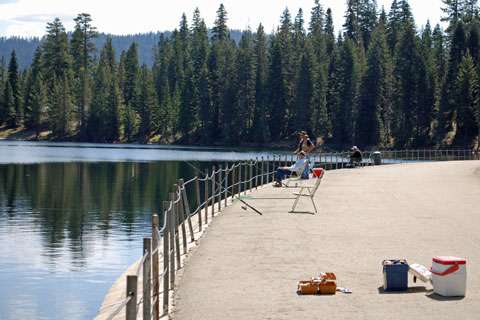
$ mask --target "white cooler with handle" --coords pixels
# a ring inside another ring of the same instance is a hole
[[[467,276],[466,267],[466,261],[465,259],[449,256],[443,256],[441,257],[434,257],[430,270],[432,274],[432,281],[435,293],[444,296],[465,296],[466,292],[466,280]]]

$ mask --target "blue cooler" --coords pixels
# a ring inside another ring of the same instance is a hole
[[[409,269],[407,261],[403,259],[391,259],[389,260],[384,260],[382,263],[383,266],[384,284],[383,286],[385,291],[406,291],[408,288],[408,269]]]

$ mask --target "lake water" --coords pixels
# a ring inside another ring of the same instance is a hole
[[[203,170],[227,161],[246,160],[281,153],[272,151],[212,148],[166,147],[138,145],[121,145],[0,141],[0,319],[91,319],[95,317],[106,293],[119,276],[142,255],[143,237],[151,237],[151,215],[160,212],[160,207],[178,178],[191,179],[196,173],[189,163]]]

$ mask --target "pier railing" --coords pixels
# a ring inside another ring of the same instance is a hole
[[[144,320],[151,319],[157,320],[169,312],[170,301],[175,282],[176,271],[182,267],[182,259],[198,236],[208,225],[210,220],[224,208],[242,196],[273,181],[276,168],[294,163],[297,157],[292,155],[280,155],[259,159],[226,163],[205,171],[196,170],[200,173],[186,183],[182,178],[174,184],[168,200],[163,202],[163,225],[159,224],[160,218],[156,213],[152,217],[152,238],[144,238],[143,254],[135,274],[126,276],[126,286],[125,299],[114,305],[115,309],[105,319],[121,319],[136,320],[141,309]],[[378,154],[380,154],[381,164],[393,164],[413,162],[459,160],[480,160],[480,153],[469,150],[384,150],[380,151],[363,151],[363,166],[378,164]],[[310,160],[314,167],[322,167],[326,170],[343,169],[348,162],[348,152],[320,152],[310,154]],[[193,195],[193,201],[187,198],[187,194]],[[195,209],[191,210],[190,206],[193,202]],[[188,194],[187,188],[192,188]]]

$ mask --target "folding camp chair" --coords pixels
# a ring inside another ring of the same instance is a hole
[[[317,209],[315,205],[313,197],[314,197],[315,193],[320,185],[321,181],[322,181],[325,170],[322,170],[319,177],[318,178],[317,177],[314,185],[301,185],[300,188],[299,192],[295,192],[292,194],[296,195],[296,198],[292,207],[292,210],[289,212],[294,212],[294,210],[301,196],[302,197],[309,197],[312,202],[313,205],[315,210],[315,213],[317,213]]]
[[[285,181],[284,185],[287,187],[289,187],[290,182],[295,181],[301,180],[302,179],[301,176],[306,167],[308,163],[309,159],[307,158],[303,164],[299,169],[295,170],[291,170],[292,173],[289,176]]]

